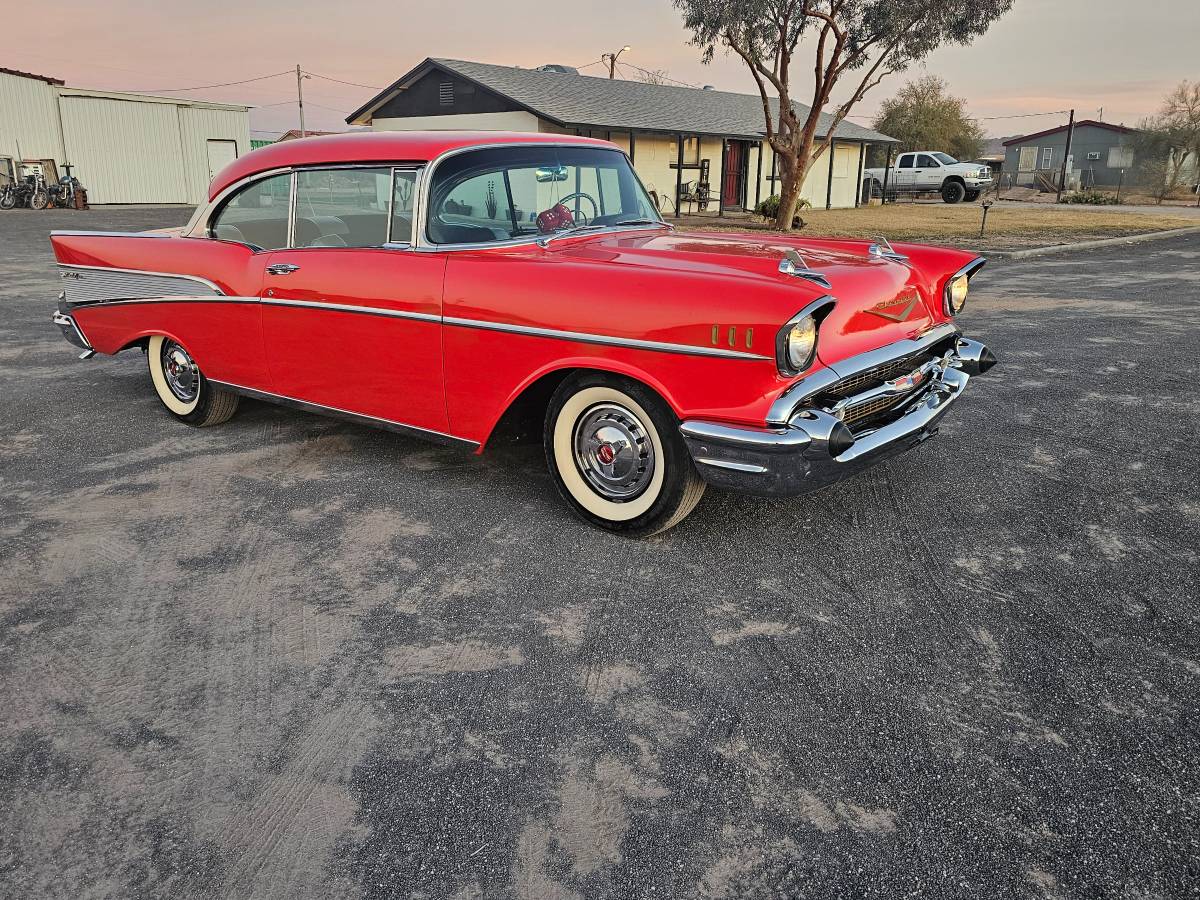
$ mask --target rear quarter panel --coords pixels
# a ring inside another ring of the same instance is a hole
[[[113,354],[145,337],[162,333],[182,343],[209,377],[269,390],[269,378],[263,362],[261,311],[258,302],[238,302],[239,298],[257,300],[263,279],[263,256],[242,245],[208,239],[171,236],[84,234],[52,234],[51,240],[57,260],[61,265],[198,276],[214,283],[227,299],[207,297],[201,289],[192,303],[185,296],[169,297],[170,302],[153,301],[75,306],[72,313],[94,348],[100,353]]]

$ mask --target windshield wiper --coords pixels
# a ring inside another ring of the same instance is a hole
[[[660,220],[654,220],[646,218],[640,218],[636,219],[629,219],[611,223],[614,226],[630,226],[653,225],[659,225],[670,228],[669,224]]]

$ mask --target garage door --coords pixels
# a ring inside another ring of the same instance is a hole
[[[74,173],[87,188],[91,203],[184,203],[188,202],[178,119],[175,106],[170,104],[63,95],[60,104],[67,161],[74,165]]]
[[[210,139],[206,141],[207,147],[208,173],[210,183],[217,172],[237,158],[237,146],[234,140],[224,140]]]

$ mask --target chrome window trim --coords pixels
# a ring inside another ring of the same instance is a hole
[[[412,171],[416,173],[414,189],[417,193],[415,203],[419,202],[422,191],[422,174],[426,166],[424,162],[399,163],[377,162],[357,162],[353,163],[323,163],[278,167],[249,175],[224,188],[216,197],[197,208],[197,213],[178,235],[182,237],[212,240],[249,247],[256,253],[273,252],[295,249],[311,249],[295,247],[295,219],[297,199],[297,174],[302,171],[341,169],[383,169],[391,171],[390,187],[394,190],[396,171]],[[288,209],[288,229],[287,248],[259,249],[247,243],[219,238],[211,233],[212,218],[222,204],[234,193],[260,180],[285,174],[290,175]],[[383,244],[367,248],[348,248],[353,249],[411,249],[411,245],[389,240]],[[391,229],[389,197],[388,238]],[[79,232],[83,234],[106,234],[102,232]],[[413,227],[415,233],[416,225],[415,204]],[[173,235],[144,235],[168,238]],[[75,232],[55,232],[63,234],[72,234]],[[310,248],[315,249],[340,249],[336,248]],[[126,233],[112,233],[128,236]]]
[[[653,341],[594,334],[455,317],[443,317],[442,321],[446,325],[556,339],[635,349],[731,359],[762,361],[771,361],[770,357],[752,353],[693,345]]]
[[[444,151],[428,163],[421,192],[422,201],[419,217],[414,217],[414,249],[427,252],[443,252],[466,251],[527,245],[546,237],[540,234],[494,242],[478,242],[467,244],[439,244],[429,240],[427,234],[428,208],[429,195],[437,168],[447,160],[464,153],[486,150],[517,147],[522,148],[574,148],[595,149],[619,154],[625,158],[643,190],[645,186],[640,182],[627,153],[618,147],[579,141],[536,141],[532,142],[502,142],[470,145]],[[613,225],[602,231],[588,232],[593,235],[607,233],[611,230],[628,230],[656,226],[623,226]],[[654,214],[663,226],[674,228],[664,221],[656,208]]]
[[[61,270],[84,270],[123,274],[178,278],[192,281],[203,285],[211,290],[215,295],[224,295],[223,291],[213,282],[203,277],[187,274],[115,267],[97,266],[78,264],[69,264],[59,263],[57,267]]]

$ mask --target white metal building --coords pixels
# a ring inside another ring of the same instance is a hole
[[[11,178],[40,168],[48,181],[58,179],[67,164],[87,189],[90,203],[166,203],[197,204],[202,201],[213,173],[250,149],[247,106],[66,87],[62,80],[0,68],[0,179]]]

